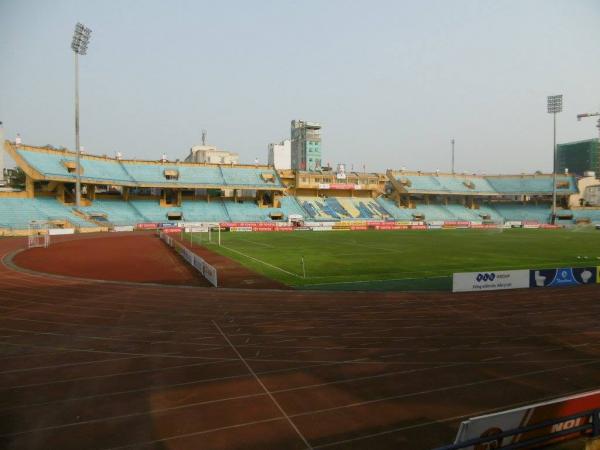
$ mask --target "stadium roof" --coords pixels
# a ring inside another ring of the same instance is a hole
[[[113,158],[81,154],[82,182],[90,184],[107,184],[140,187],[205,188],[217,188],[275,190],[284,189],[275,170],[270,166],[248,165],[223,165],[175,162],[120,160]],[[9,153],[21,168],[34,180],[47,180],[67,182],[73,182],[75,178],[76,155],[74,152],[36,147],[16,145],[9,142],[6,146]]]

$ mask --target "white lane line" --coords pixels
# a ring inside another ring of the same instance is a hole
[[[600,359],[595,360],[582,363],[571,364],[540,370],[524,372],[518,374],[487,379],[436,388],[397,395],[382,397],[370,400],[359,401],[341,405],[293,414],[292,418],[319,414],[367,405],[414,397],[460,389],[512,380],[524,377],[546,373],[555,372],[570,368],[581,367],[600,364]]]
[[[231,349],[235,352],[239,359],[245,366],[272,401],[277,408],[296,432],[308,449],[312,449],[312,447],[304,436],[292,420],[284,410],[279,403],[264,384],[260,378],[248,363],[226,335],[215,321],[213,319],[212,323],[229,345]]]

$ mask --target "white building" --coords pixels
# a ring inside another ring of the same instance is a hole
[[[199,145],[191,147],[190,154],[186,157],[185,162],[207,163],[216,164],[238,164],[239,158],[239,154],[223,150],[219,150],[216,146],[206,145]]]
[[[274,143],[269,144],[268,149],[268,164],[278,170],[291,169],[291,141],[287,139],[278,144]]]

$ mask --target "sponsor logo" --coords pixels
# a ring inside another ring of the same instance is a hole
[[[514,271],[478,272],[458,273],[453,273],[453,292],[470,291],[477,291],[507,289],[528,288],[530,271],[526,270],[516,270]]]
[[[551,429],[551,433],[555,433],[574,428],[584,424],[589,421],[588,417],[579,417],[581,418],[567,420],[567,421],[559,423],[553,425]]]
[[[496,277],[496,274],[494,273],[480,273],[476,276],[476,280],[479,282],[486,281],[494,281]]]

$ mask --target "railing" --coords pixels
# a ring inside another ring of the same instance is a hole
[[[579,435],[572,438],[583,437],[600,437],[600,409],[596,409],[545,421],[536,424],[518,428],[483,437],[471,439],[460,443],[439,447],[433,450],[460,450],[473,447],[478,448],[487,444],[484,448],[495,448],[505,450],[513,450],[532,447],[541,445],[553,440],[570,435]],[[550,432],[542,435],[526,439],[517,443],[511,444],[505,446],[497,443],[504,438],[527,433],[545,428],[551,427],[562,423],[563,427],[557,427],[557,431],[550,430]],[[575,425],[578,419],[587,419],[585,424],[566,428],[566,423],[572,421]]]
[[[200,256],[193,252],[180,242],[162,231],[159,231],[159,237],[168,245],[173,248],[191,265],[203,275],[203,277],[209,281],[214,287],[218,287],[218,273],[216,268],[208,263]]]

